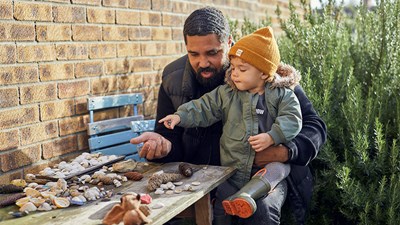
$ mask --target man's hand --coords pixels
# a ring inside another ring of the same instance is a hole
[[[259,167],[263,167],[267,164],[271,162],[280,162],[285,163],[288,159],[289,156],[287,147],[283,145],[279,145],[277,146],[272,146],[262,151],[258,152],[256,152],[255,159],[254,163]]]
[[[179,124],[180,122],[180,117],[177,115],[171,114],[173,115],[169,115],[159,120],[159,123],[164,123],[164,126],[168,128],[169,129],[174,129],[175,125]]]
[[[261,133],[253,136],[250,136],[248,140],[253,149],[257,152],[260,152],[266,149],[272,145],[274,144],[274,142],[272,138],[269,134],[265,133]]]
[[[154,132],[146,132],[141,135],[130,140],[130,143],[135,144],[139,144],[143,142],[143,145],[139,153],[139,156],[145,158],[149,160],[166,157],[165,156],[171,151],[171,142],[159,134]]]

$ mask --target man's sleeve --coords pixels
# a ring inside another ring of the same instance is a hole
[[[302,124],[302,128],[299,134],[292,141],[285,144],[291,152],[291,156],[288,161],[289,162],[298,165],[304,166],[311,162],[317,155],[322,145],[325,143],[327,134],[326,126],[323,120],[318,116],[311,103],[305,94],[302,88],[299,85],[295,87],[294,91],[300,103],[302,114],[303,119]]]

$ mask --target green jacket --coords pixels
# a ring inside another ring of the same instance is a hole
[[[230,179],[231,183],[240,188],[250,180],[251,172],[255,156],[255,152],[251,147],[248,141],[249,136],[258,134],[258,118],[255,110],[259,95],[235,90],[226,84],[218,87],[200,98],[186,103],[180,106],[175,114],[180,116],[181,122],[177,125],[185,128],[194,127],[207,127],[221,120],[223,123],[223,133],[220,140],[221,165],[237,168],[237,172]],[[301,112],[299,102],[293,91],[287,88],[279,87],[271,88],[271,83],[267,83],[265,87],[265,93],[266,104],[268,111],[274,122],[270,131],[268,132],[274,140],[276,145],[289,141],[295,137],[301,129]]]

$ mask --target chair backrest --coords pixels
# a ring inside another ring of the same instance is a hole
[[[138,161],[144,161],[138,155],[138,150],[141,146],[128,143],[130,139],[137,136],[146,131],[152,131],[154,128],[154,120],[144,120],[144,116],[138,114],[138,105],[143,103],[143,94],[139,93],[133,93],[131,94],[123,94],[88,98],[89,124],[88,124],[89,146],[90,152],[98,152],[107,155],[126,155],[126,158],[132,158]],[[132,105],[133,115],[131,116],[98,121],[94,121],[94,116],[95,112],[107,109],[122,107]],[[136,122],[141,129],[132,130],[132,122]]]

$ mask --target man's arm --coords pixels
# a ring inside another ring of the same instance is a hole
[[[272,146],[267,149],[256,154],[255,165],[262,166],[270,162],[289,162],[298,165],[305,166],[316,157],[321,147],[326,142],[326,126],[322,119],[318,116],[311,103],[305,94],[302,88],[298,84],[294,91],[299,100],[303,118],[303,125],[299,134],[291,141],[284,145]]]

